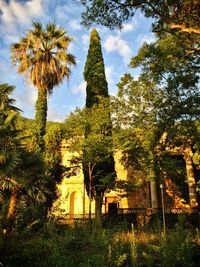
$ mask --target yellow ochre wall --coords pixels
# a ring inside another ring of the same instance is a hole
[[[72,219],[83,215],[88,216],[89,210],[89,201],[84,185],[84,179],[82,170],[81,167],[77,167],[77,171],[75,175],[68,177],[64,176],[61,183],[57,185],[58,199],[54,203],[50,213],[56,217],[67,217]],[[107,193],[104,198],[102,209],[102,213],[107,213],[108,209],[109,203],[117,203],[117,208],[135,208],[150,207],[149,183],[143,181],[141,188],[129,193],[122,191],[111,191]],[[70,160],[74,154],[74,153],[69,152],[69,144],[63,141],[61,148],[62,160],[62,164],[67,167],[71,167]],[[120,156],[120,152],[118,152],[114,155],[115,161],[115,167],[118,179],[123,180],[128,180],[127,173],[122,165],[119,161]],[[92,200],[91,213],[94,214],[95,210],[95,204]]]

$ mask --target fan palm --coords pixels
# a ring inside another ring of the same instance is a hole
[[[42,152],[44,149],[44,138],[47,114],[47,92],[51,94],[54,87],[62,83],[64,78],[69,78],[71,72],[70,67],[76,64],[74,56],[68,52],[69,44],[73,39],[67,35],[67,32],[62,28],[53,23],[48,23],[44,29],[40,22],[33,22],[33,29],[29,30],[24,38],[21,38],[19,42],[11,45],[11,56],[13,64],[18,64],[18,74],[24,74],[38,89],[38,98],[36,104],[36,113],[35,117],[36,123],[38,141],[38,145]]]
[[[11,86],[7,84],[0,84],[0,113],[2,116],[2,113],[6,113],[7,110],[21,111],[16,107],[12,104],[16,101],[8,96],[11,94],[15,88],[14,86]]]
[[[1,169],[6,167],[6,170],[12,169],[16,164],[18,160],[18,156],[15,152],[15,147],[17,147],[16,140],[16,136],[17,132],[15,126],[16,118],[19,110],[17,107],[13,106],[13,104],[15,100],[11,98],[9,96],[13,91],[15,87],[7,84],[1,84],[0,87],[0,165]]]
[[[43,178],[44,169],[42,160],[38,154],[27,150],[22,146],[19,137],[19,132],[16,127],[16,120],[19,109],[13,105],[15,100],[9,97],[15,87],[7,84],[2,84],[0,87],[0,196],[8,199],[8,208],[6,213],[6,217],[9,224],[13,221],[17,203],[18,196],[24,194],[31,200],[44,201],[46,190],[44,185],[45,181]]]

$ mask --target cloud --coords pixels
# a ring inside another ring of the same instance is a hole
[[[1,8],[1,21],[6,25],[18,23],[22,23],[25,24],[30,23],[33,17],[37,17],[43,14],[42,0],[32,0],[25,2],[20,3],[19,1],[15,0],[11,0],[10,2],[6,3],[5,1],[1,0],[0,0]]]
[[[26,89],[25,92],[20,94],[19,97],[20,95],[20,100],[19,100],[22,104],[24,106],[35,106],[35,103],[37,99],[38,92],[37,88],[36,88],[33,86],[30,85],[25,88]]]
[[[73,30],[81,30],[82,28],[79,21],[77,20],[71,20],[69,23],[69,27]]]
[[[19,92],[17,87],[16,90],[14,92],[14,99],[16,99],[16,106],[20,108],[21,110],[27,114],[28,114],[32,117],[34,117],[35,111],[35,105],[37,98],[38,93],[37,92],[37,88],[31,85],[26,85],[26,88],[22,91]]]
[[[133,23],[127,23],[122,25],[122,29],[121,32],[124,33],[130,32],[135,30],[137,28],[137,24],[135,20]]]
[[[128,41],[123,40],[119,35],[115,36],[109,35],[104,44],[103,45],[106,50],[108,53],[112,52],[116,52],[121,56],[123,57],[125,63],[127,63],[127,60],[129,60],[131,56],[131,50],[127,42]]]
[[[84,80],[83,82],[72,88],[72,92],[75,94],[79,94],[80,93],[85,96],[86,94],[86,83]]]
[[[48,109],[47,120],[50,121],[59,122],[63,122],[65,118],[66,117],[62,114],[59,114],[55,108],[51,106],[50,105]]]
[[[85,51],[87,49],[88,49],[89,46],[90,36],[89,34],[83,34],[81,37],[82,42],[84,46]]]
[[[5,37],[5,43],[9,43],[7,44],[18,42],[19,40],[19,35],[15,34],[17,35],[13,34],[7,34]]]
[[[138,44],[141,46],[144,42],[149,43],[155,42],[155,38],[153,34],[140,34],[137,39]]]
[[[113,70],[114,71],[112,66],[109,66],[105,68],[105,72],[107,81],[109,85],[114,83],[113,76],[112,78],[113,74]]]
[[[69,18],[67,14],[68,12],[68,7],[69,9],[68,5],[63,5],[61,6],[56,6],[55,11],[55,13],[56,17],[60,19],[60,20],[64,20],[68,21]]]
[[[1,38],[4,43],[9,44],[18,39],[22,32],[26,31],[26,28],[29,27],[32,21],[42,16],[43,14],[43,4],[42,0],[37,0],[21,1],[13,0],[6,2],[4,0],[0,0],[0,34]]]

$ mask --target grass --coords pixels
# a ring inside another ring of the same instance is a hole
[[[109,229],[95,229],[91,232],[88,226],[78,225],[70,226],[61,228],[53,224],[47,223],[44,228],[36,232],[26,230],[21,233],[13,233],[12,238],[10,238],[7,250],[0,260],[0,266],[9,267],[78,267],[133,267],[137,266],[141,267],[150,266],[178,266],[197,267],[200,256],[200,235],[198,229],[184,229],[179,224],[174,230],[168,230],[166,236],[163,236],[162,233],[151,230],[152,229],[136,231],[133,226],[131,230],[115,228]]]

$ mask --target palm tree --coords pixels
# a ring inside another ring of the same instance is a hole
[[[0,87],[0,166],[2,171],[2,166],[6,166],[6,169],[11,169],[15,166],[18,159],[17,153],[15,153],[15,147],[17,146],[16,141],[16,137],[17,131],[15,126],[16,118],[18,114],[18,110],[19,112],[21,110],[16,107],[12,104],[16,101],[9,96],[13,91],[15,87],[7,84],[1,84]]]
[[[13,103],[16,101],[8,96],[11,94],[15,88],[15,86],[13,86],[6,84],[0,84],[0,116],[2,113],[6,113],[7,110],[20,111],[17,107],[13,106]]]
[[[0,199],[4,205],[8,202],[4,222],[6,228],[11,228],[14,218],[18,199],[20,195],[25,195],[28,200],[33,202],[34,201],[40,202],[45,200],[45,195],[46,191],[45,185],[45,181],[43,177],[44,171],[44,166],[43,161],[37,152],[29,151],[23,147],[20,141],[19,132],[16,126],[19,109],[13,105],[15,100],[9,97],[15,87],[7,84],[2,84],[0,87]],[[5,201],[5,199],[9,200]]]
[[[11,45],[11,56],[13,64],[18,64],[18,74],[24,74],[38,89],[38,98],[36,104],[36,113],[35,117],[38,141],[38,146],[43,152],[44,148],[44,138],[47,114],[47,92],[51,94],[54,87],[62,83],[64,78],[69,78],[71,72],[70,67],[76,64],[75,58],[72,54],[68,53],[69,44],[73,39],[67,35],[67,32],[61,27],[58,28],[55,23],[48,23],[44,29],[40,22],[33,22],[33,29],[27,31],[26,37],[20,39],[20,41]]]

